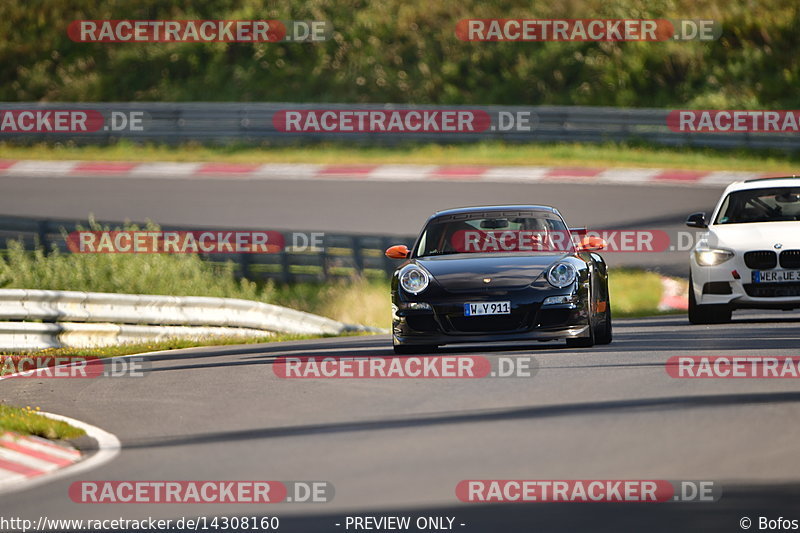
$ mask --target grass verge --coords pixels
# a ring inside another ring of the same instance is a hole
[[[609,274],[609,290],[613,316],[617,318],[628,318],[657,315],[683,313],[683,311],[674,310],[664,311],[657,309],[662,296],[663,288],[660,274],[650,271],[634,269],[610,269]]]
[[[195,347],[266,343],[308,339],[320,337],[312,335],[276,334],[275,335],[254,337],[212,337],[194,340],[188,339],[174,339],[145,343],[127,343],[113,346],[90,348],[51,348],[42,350],[26,352],[0,352],[0,358],[9,359],[7,358],[44,357],[50,358],[77,357],[106,358],[148,352],[172,350]],[[0,365],[0,376],[6,371]]]
[[[272,288],[274,301],[280,305],[331,318],[342,322],[384,328],[391,328],[391,309],[390,282],[387,278],[380,279],[353,278],[325,283],[304,283],[288,285],[276,285]]]
[[[13,159],[56,160],[161,161],[255,163],[379,164],[468,165],[496,165],[505,166],[532,165],[679,168],[683,169],[761,171],[766,173],[789,174],[796,171],[800,157],[772,151],[736,150],[719,150],[699,148],[677,148],[632,144],[615,144],[543,143],[513,144],[496,141],[452,145],[430,144],[407,144],[391,147],[385,147],[326,143],[301,146],[264,146],[242,145],[208,146],[191,144],[175,146],[152,144],[141,145],[124,141],[108,146],[82,146],[55,144],[18,145],[0,142],[0,158]]]
[[[0,404],[0,431],[10,431],[24,435],[32,435],[55,440],[76,438],[84,435],[85,431],[70,425],[65,422],[52,419],[38,414],[39,407],[32,408],[28,406],[21,408]]]

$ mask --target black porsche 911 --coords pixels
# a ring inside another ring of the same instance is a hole
[[[553,340],[564,339],[570,347],[588,347],[612,342],[612,328],[606,263],[596,251],[605,248],[605,241],[596,237],[581,237],[577,230],[569,230],[558,210],[545,206],[512,205],[461,208],[439,212],[430,217],[411,250],[404,245],[394,246],[385,251],[388,257],[407,260],[394,273],[392,282],[393,342],[395,354],[429,352],[444,344],[495,341]]]

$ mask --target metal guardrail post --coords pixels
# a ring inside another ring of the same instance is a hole
[[[320,257],[322,272],[322,279],[326,281],[329,277],[329,257],[328,250],[329,246],[327,234],[324,238],[323,245],[322,249],[318,252]]]
[[[352,249],[354,266],[356,270],[359,275],[363,275],[364,269],[364,261],[362,243],[361,238],[355,235],[352,239]]]
[[[245,253],[239,253],[239,262],[240,276],[247,279],[252,279],[252,275],[251,268],[252,259],[249,254]]]
[[[288,283],[291,281],[292,275],[290,270],[290,266],[288,254],[285,249],[280,252],[280,263],[281,267],[280,278],[282,283]]]
[[[37,240],[37,245],[41,247],[46,256],[49,252],[49,242],[47,237],[49,225],[49,220],[41,220],[37,222],[36,238]]]

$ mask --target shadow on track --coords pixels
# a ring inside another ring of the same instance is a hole
[[[732,352],[774,350],[779,351],[778,355],[791,355],[787,347],[800,343],[800,331],[794,328],[774,326],[796,322],[790,318],[746,318],[733,324],[701,326],[690,326],[683,316],[668,315],[662,318],[619,320],[613,344],[582,349],[570,349],[561,341],[522,343],[504,343],[447,345],[428,355],[445,354],[450,355],[463,354],[528,353],[539,355],[562,355],[566,356],[641,352],[645,356],[652,351],[693,353],[703,350],[713,350],[723,354]],[[393,355],[390,337],[386,335],[356,337],[338,337],[281,343],[189,349],[174,353],[159,354],[150,358],[154,362],[175,361],[174,365],[155,365],[149,372],[163,372],[252,365],[271,365],[278,356],[299,356],[310,357],[349,356],[360,357]],[[640,362],[616,365],[604,363],[588,367],[647,367],[663,365],[663,362],[647,359]],[[232,361],[231,356],[241,356]]]
[[[454,413],[450,412],[434,413],[411,417],[379,420],[294,426],[208,433],[185,436],[138,440],[134,439],[124,441],[124,449],[165,447],[259,439],[266,439],[286,437],[420,427],[440,425],[520,420],[533,420],[554,417],[617,413],[648,412],[681,409],[708,408],[727,408],[733,406],[765,404],[800,403],[800,392],[778,392],[774,393],[754,393],[682,396],[594,402],[496,409]]]

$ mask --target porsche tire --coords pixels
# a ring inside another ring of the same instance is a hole
[[[598,327],[595,332],[595,343],[599,345],[606,345],[611,343],[613,338],[612,329],[612,322],[610,306],[610,302],[606,300],[606,307],[604,313],[604,321],[603,325]]]
[[[407,355],[429,353],[433,352],[439,347],[436,345],[410,345],[394,344],[393,347],[394,353],[398,355]]]

